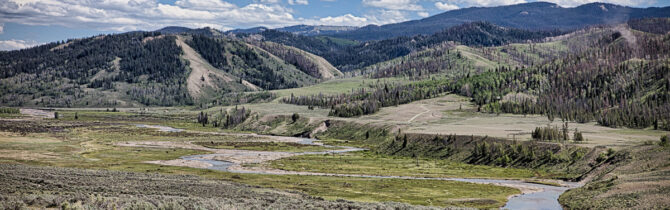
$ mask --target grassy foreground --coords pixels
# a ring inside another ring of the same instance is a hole
[[[0,163],[11,164],[24,164],[100,170],[187,175],[197,175],[212,181],[228,181],[269,188],[298,191],[332,200],[341,199],[369,202],[400,202],[418,205],[439,206],[460,206],[482,208],[494,208],[504,205],[509,195],[520,193],[517,189],[499,186],[446,181],[360,178],[311,176],[239,174],[194,168],[165,166],[145,163],[145,161],[160,160],[173,160],[185,155],[202,154],[207,152],[181,149],[144,148],[115,146],[116,143],[128,141],[173,141],[177,142],[190,141],[209,142],[213,141],[222,142],[231,141],[230,136],[190,133],[171,133],[136,127],[132,125],[86,121],[50,120],[42,120],[31,122],[19,122],[3,121],[0,134]]]

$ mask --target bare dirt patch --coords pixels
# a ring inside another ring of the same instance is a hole
[[[518,140],[531,140],[531,131],[537,127],[554,126],[561,128],[563,122],[559,120],[549,121],[546,116],[538,115],[493,114],[476,112],[474,105],[469,102],[468,98],[452,95],[448,95],[440,97],[419,101],[394,107],[386,107],[376,114],[360,117],[355,120],[363,122],[382,122],[405,126],[407,132],[416,133],[441,134],[471,135],[486,136]],[[601,145],[613,147],[619,147],[638,144],[647,141],[658,141],[663,132],[650,130],[619,128],[613,128],[600,126],[593,122],[589,123],[580,123],[568,122],[570,136],[577,128],[588,141],[578,144],[582,146],[592,147]]]
[[[54,112],[50,111],[35,109],[21,108],[20,111],[21,114],[28,115],[34,118],[53,118],[54,116]]]
[[[183,58],[188,60],[191,71],[187,80],[187,88],[189,93],[192,97],[197,98],[202,95],[202,88],[206,86],[215,88],[219,85],[214,83],[215,77],[220,79],[226,82],[232,82],[235,80],[229,76],[224,74],[212,66],[206,61],[192,48],[186,44],[181,36],[178,36],[176,40],[177,46],[181,47],[184,52]]]
[[[14,159],[19,160],[34,160],[55,159],[59,159],[59,155],[52,153],[37,153],[29,151],[23,150],[13,150],[4,149],[0,150],[0,158]]]

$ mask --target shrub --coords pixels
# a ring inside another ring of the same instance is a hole
[[[295,123],[300,117],[298,113],[294,113],[292,116],[292,121]]]
[[[608,157],[609,156],[605,153],[600,153],[598,157],[596,158],[596,162],[600,163],[601,162],[605,161]]]
[[[670,146],[669,142],[668,141],[670,135],[664,135],[666,136],[662,136],[660,139],[660,141],[659,145],[665,147]]]
[[[536,140],[547,141],[559,140],[564,139],[564,133],[560,131],[557,127],[552,127],[548,126],[546,127],[536,127],[536,129],[531,133],[532,138]]]
[[[0,107],[0,113],[5,114],[19,114],[20,112],[21,111],[17,108],[5,107]]]
[[[573,139],[574,141],[579,142],[585,141],[584,136],[583,138],[582,132],[576,131],[575,131]]]

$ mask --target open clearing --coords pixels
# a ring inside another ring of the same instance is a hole
[[[487,136],[520,140],[531,140],[530,134],[536,127],[555,126],[561,127],[564,123],[559,120],[549,121],[546,116],[535,115],[493,114],[475,112],[476,108],[470,103],[468,98],[451,94],[444,96],[415,102],[394,107],[385,107],[379,112],[372,115],[357,118],[363,122],[385,122],[405,125],[405,132],[418,133],[449,134]],[[662,131],[620,128],[612,128],[600,126],[593,122],[589,123],[580,123],[568,122],[570,133],[577,129],[582,132],[587,141],[579,145],[592,147],[601,145],[605,146],[616,147],[635,145],[647,141],[658,141],[659,137],[667,133]]]

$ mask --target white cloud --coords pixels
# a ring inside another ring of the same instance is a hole
[[[448,2],[451,6],[456,4],[460,5],[464,7],[480,6],[487,7],[495,6],[508,5],[524,3],[527,3],[527,1],[525,0],[452,0]]]
[[[436,2],[434,6],[441,10],[445,10],[446,11],[459,9],[460,8],[456,5],[451,4],[447,3],[440,2]]]
[[[417,12],[417,15],[421,17],[427,17],[431,15],[427,12]]]
[[[1,35],[4,31],[4,23],[0,23],[0,33]]]
[[[362,0],[362,4],[373,8],[360,15],[346,14],[337,16],[302,18],[294,17],[294,10],[279,3],[284,0],[254,0],[244,5],[238,5],[229,0],[177,0],[172,4],[161,3],[157,0],[0,0],[0,19],[4,23],[15,23],[27,25],[39,25],[62,26],[73,28],[82,28],[98,30],[126,31],[139,30],[154,30],[167,26],[181,26],[195,28],[206,26],[223,30],[233,28],[245,28],[259,26],[273,28],[299,24],[340,25],[347,25],[360,26],[371,24],[377,25],[400,22],[408,20],[412,13],[423,17],[428,15],[425,9],[417,3],[422,0]],[[309,5],[309,0],[286,0],[289,4],[300,5]]]
[[[0,40],[0,51],[6,51],[22,49],[27,48],[38,45],[39,44],[35,41],[31,41],[19,40],[11,39],[13,40]]]
[[[308,0],[288,0],[288,3],[291,5],[307,5],[309,4]]]
[[[368,19],[364,17],[358,17],[351,14],[341,15],[343,16],[332,17],[330,16],[322,18],[319,19],[319,25],[342,25],[361,26],[366,25],[368,21]]]
[[[394,23],[401,22],[409,20],[409,15],[407,12],[396,10],[379,10],[374,12],[373,12],[366,15],[365,16],[370,24],[375,24],[380,25]]]
[[[252,3],[241,7],[222,0],[177,0],[173,5],[160,3],[156,0],[38,0],[0,0],[0,20],[30,25],[59,25],[69,27],[124,31],[131,30],[152,30],[167,26],[174,25],[189,27],[196,27],[204,25],[211,26],[221,29],[226,29],[232,26],[239,27],[264,26],[273,27],[289,25],[298,23],[292,14],[292,10],[277,4],[270,4]],[[308,4],[307,0],[292,0],[297,4]],[[278,0],[258,0],[267,3],[278,2]]]
[[[236,7],[236,6],[230,3],[218,0],[179,0],[175,2],[175,5],[185,8],[193,9],[206,10],[219,10],[232,9]]]
[[[270,4],[274,4],[279,3],[279,0],[257,0],[261,3]]]
[[[417,4],[416,0],[362,0],[362,4],[373,7],[382,8],[390,10],[395,10],[416,11],[423,11],[424,9],[422,6]]]

